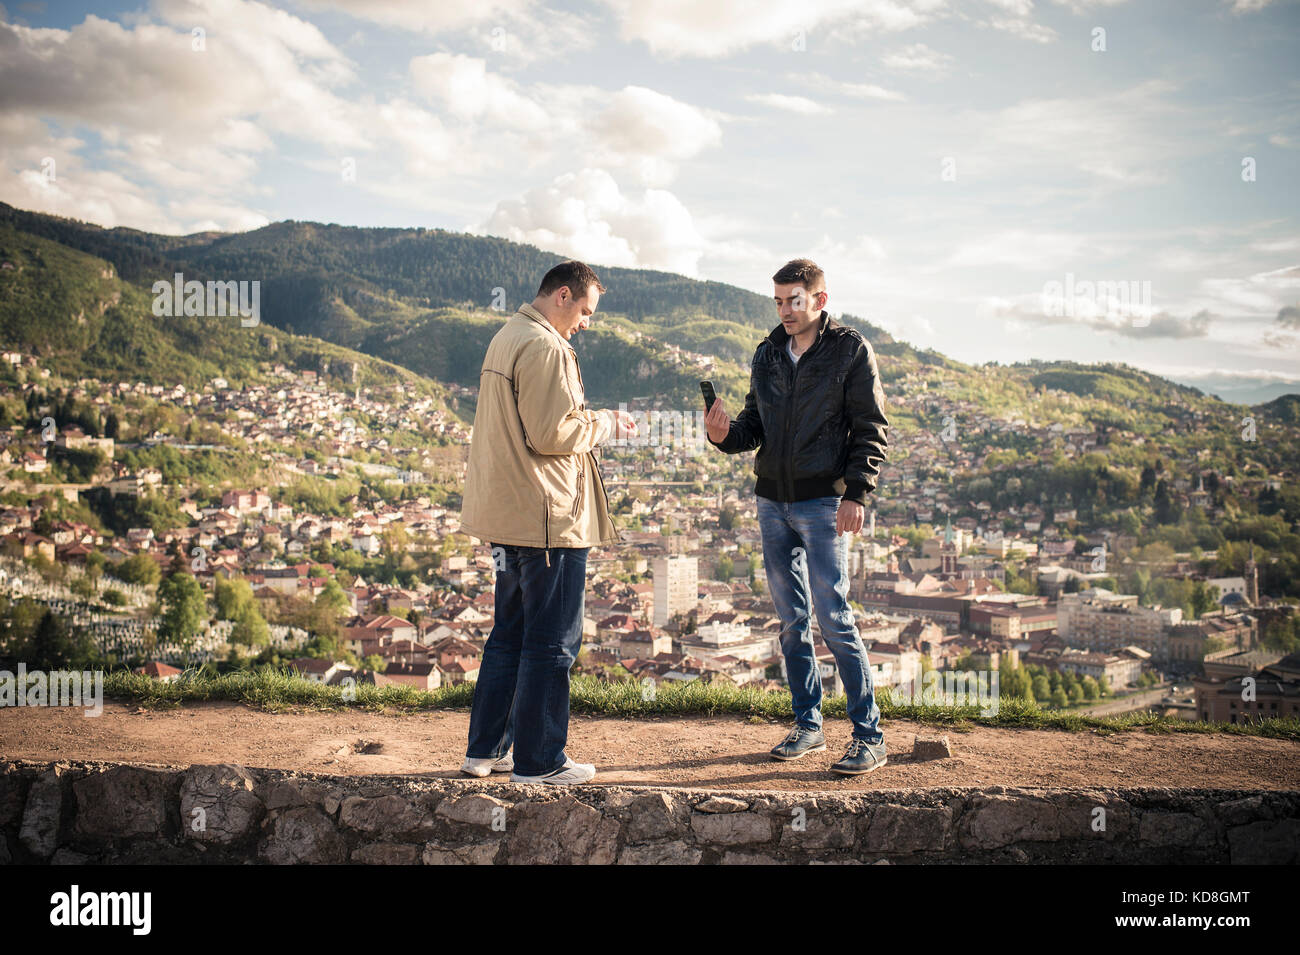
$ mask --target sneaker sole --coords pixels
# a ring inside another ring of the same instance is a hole
[[[560,781],[549,779],[545,777],[516,777],[512,775],[510,782],[516,784],[559,786],[585,785],[593,782],[595,777],[583,780],[568,780]]]
[[[880,760],[869,768],[857,770],[832,767],[833,772],[843,775],[860,775],[868,773],[880,768],[887,764],[887,757]]]
[[[813,752],[821,752],[826,750],[827,746],[824,743],[818,746],[813,746],[806,749],[795,755],[791,756],[780,755],[770,752],[769,754],[773,759],[781,761],[791,761]]]

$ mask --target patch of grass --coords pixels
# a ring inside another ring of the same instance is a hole
[[[207,668],[188,672],[174,683],[165,683],[121,669],[105,674],[105,697],[155,707],[173,707],[188,702],[227,701],[243,703],[271,711],[299,708],[328,711],[353,707],[373,711],[416,712],[470,707],[475,685],[461,684],[429,692],[406,686],[377,687],[361,683],[349,689],[327,686],[269,668],[218,674]],[[894,704],[886,687],[877,696],[883,721],[908,720],[964,734],[977,726],[1093,732],[1106,735],[1125,731],[1219,733],[1300,741],[1300,719],[1272,719],[1244,724],[1190,722],[1149,712],[1135,712],[1102,718],[1048,710],[1021,698],[1001,698],[995,713],[983,713],[978,705]],[[752,723],[789,721],[793,718],[790,693],[695,681],[667,684],[650,691],[637,681],[614,683],[579,675],[571,681],[571,710],[575,713],[629,718],[740,715]],[[839,694],[823,700],[824,717],[847,718],[847,699]]]

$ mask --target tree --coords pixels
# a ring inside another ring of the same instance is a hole
[[[143,586],[149,586],[157,584],[161,578],[161,571],[156,561],[148,555],[143,553],[133,555],[119,563],[114,572],[115,576],[127,582]]]
[[[255,605],[251,602],[240,608],[229,639],[230,643],[251,648],[264,647],[270,644],[269,628],[264,618]]]
[[[1052,689],[1046,676],[1040,674],[1032,678],[1032,690],[1034,699],[1040,702],[1046,702],[1052,695]]]
[[[95,652],[87,635],[80,631],[74,632],[69,628],[65,620],[50,610],[46,610],[37,624],[27,644],[22,657],[33,669],[51,670],[82,669],[94,658]]]
[[[158,586],[158,600],[161,606],[161,617],[157,633],[161,639],[188,647],[201,631],[207,620],[206,599],[198,582],[189,573],[179,572],[169,576]]]
[[[1053,707],[1062,708],[1068,704],[1069,700],[1065,691],[1059,687],[1051,692],[1050,701]]]
[[[1203,581],[1196,581],[1192,587],[1190,598],[1193,619],[1198,618],[1207,612],[1214,609],[1218,606],[1219,590],[1218,586],[1209,586]]]
[[[214,585],[214,597],[217,620],[238,620],[244,609],[255,604],[251,585],[244,577],[226,578],[217,575]]]

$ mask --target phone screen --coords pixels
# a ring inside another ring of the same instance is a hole
[[[712,405],[716,399],[716,395],[711,381],[705,380],[700,382],[700,387],[705,401],[706,411],[711,410]]]

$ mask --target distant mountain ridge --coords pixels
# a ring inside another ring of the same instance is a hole
[[[211,332],[233,324],[226,319],[189,319],[164,325],[164,336],[149,309],[152,283],[182,273],[187,280],[260,281],[263,334],[279,329],[379,359],[442,382],[475,386],[485,343],[520,302],[532,299],[539,277],[563,256],[502,239],[426,229],[367,228],[294,221],[277,222],[250,232],[166,236],[124,228],[111,229],[0,204],[0,255],[11,254],[43,275],[0,285],[0,332],[5,344],[32,347],[44,355],[71,354],[88,367],[131,367],[157,375],[210,354],[209,366],[240,360],[238,348],[254,339]],[[663,272],[600,266],[594,262],[607,289],[594,327],[575,338],[592,401],[617,401],[632,393],[694,403],[702,370],[691,354],[712,358],[714,382],[733,408],[745,389],[752,350],[777,322],[771,298],[732,286]],[[1145,405],[1187,398],[1200,392],[1128,366],[1035,361],[1003,367],[1026,388],[1053,388],[1087,397]],[[933,373],[971,375],[980,369],[897,340],[868,320],[845,314],[839,318],[862,331],[878,352],[885,384]],[[670,354],[669,343],[685,350],[685,356]]]

